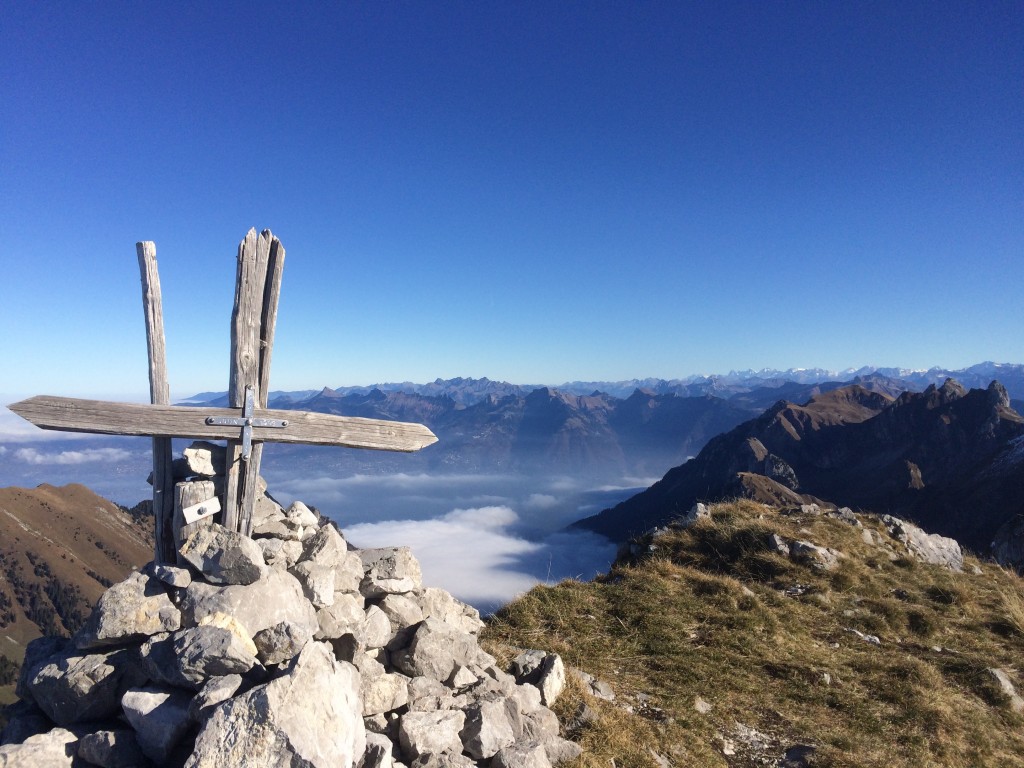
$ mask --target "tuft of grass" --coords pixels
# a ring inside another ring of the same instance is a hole
[[[813,766],[1024,766],[1024,716],[1014,713],[986,670],[993,666],[1015,671],[1024,655],[1024,587],[1016,574],[986,565],[981,574],[955,573],[905,557],[872,516],[861,516],[863,527],[879,532],[881,544],[866,542],[861,529],[839,520],[742,501],[711,506],[711,519],[652,539],[653,551],[636,561],[617,563],[608,574],[588,584],[575,581],[538,587],[495,614],[482,635],[489,652],[505,660],[526,646],[558,652],[568,664],[610,683],[617,695],[613,703],[591,697],[574,678],[555,706],[567,734],[585,749],[572,768],[659,767],[659,756],[673,765],[704,766],[774,765],[792,744],[814,744]],[[826,571],[782,557],[768,545],[771,534],[830,547],[844,554],[835,570]],[[695,708],[697,698],[712,705],[706,713]],[[1024,690],[1024,675],[1014,672],[1019,690]],[[878,636],[879,646],[855,634]]]

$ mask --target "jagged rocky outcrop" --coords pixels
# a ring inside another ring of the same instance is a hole
[[[905,392],[896,398],[855,385],[820,394],[802,405],[781,401],[761,415],[710,441],[696,458],[669,471],[663,479],[639,495],[576,524],[620,541],[671,520],[697,502],[743,497],[784,506],[827,501],[837,505],[892,514],[955,540],[979,553],[987,553],[993,538],[1005,522],[1024,516],[1024,494],[1019,493],[1024,470],[1024,419],[1012,408],[1005,388],[994,380],[986,389],[966,390],[952,379],[919,393]],[[1009,553],[1024,551],[1011,528],[1001,533],[1002,549]]]
[[[579,755],[579,747],[559,736],[558,720],[548,707],[564,685],[564,668],[559,658],[534,650],[517,659],[511,675],[478,645],[479,613],[442,590],[423,586],[418,562],[407,548],[355,550],[335,525],[298,501],[285,511],[266,495],[258,506],[253,539],[208,522],[193,531],[181,549],[181,565],[148,565],[104,592],[87,624],[70,639],[44,637],[29,644],[17,690],[21,702],[14,708],[0,748],[0,765],[221,767],[386,768],[394,766],[550,766]]]

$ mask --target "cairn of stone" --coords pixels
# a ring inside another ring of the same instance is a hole
[[[42,638],[29,644],[17,690],[20,699],[1,741],[0,766],[135,766],[292,768],[546,768],[579,756],[580,747],[560,737],[558,719],[549,707],[562,690],[566,672],[558,655],[527,650],[505,671],[477,644],[482,622],[477,611],[441,589],[423,587],[419,564],[408,548],[357,549],[348,544],[336,525],[299,501],[284,509],[265,492],[256,507],[252,539],[203,518],[180,547],[181,565],[148,565],[106,591],[86,625],[72,638]],[[188,463],[193,483],[217,483],[196,471],[216,472],[216,449],[193,445]]]

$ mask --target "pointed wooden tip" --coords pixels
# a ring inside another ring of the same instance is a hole
[[[28,399],[17,402],[6,406],[9,410],[24,418],[26,418],[23,414],[31,404],[31,403],[38,398],[33,397]]]

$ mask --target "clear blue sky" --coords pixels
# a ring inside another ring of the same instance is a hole
[[[147,368],[135,241],[156,240],[163,288],[172,392],[225,389],[236,245],[250,226],[273,229],[288,250],[271,387],[292,389],[464,375],[533,383],[723,372],[736,368],[881,365],[962,367],[985,359],[1024,363],[1024,4],[1017,2],[544,2],[150,3],[8,2],[0,10],[0,236],[0,393],[146,394]]]

